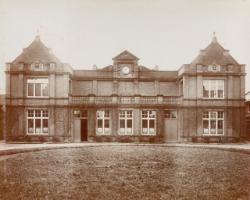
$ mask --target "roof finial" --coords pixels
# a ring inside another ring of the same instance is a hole
[[[217,42],[216,33],[217,32],[213,32],[213,40],[211,41],[216,42]]]
[[[40,41],[40,31],[38,27],[36,36],[35,40],[37,41]]]

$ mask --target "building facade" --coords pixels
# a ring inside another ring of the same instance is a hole
[[[3,140],[4,138],[5,132],[5,128],[4,124],[5,125],[4,121],[5,113],[5,95],[0,95],[0,140]]]
[[[113,58],[113,64],[106,67],[87,70],[75,70],[69,65],[61,62],[42,42],[38,35],[33,42],[11,63],[7,63],[6,70],[6,129],[8,141],[38,141],[71,142],[94,141],[147,142],[181,142],[185,141],[212,142],[227,142],[238,141],[246,137],[245,130],[245,65],[240,64],[220,45],[215,37],[205,49],[201,50],[199,54],[190,64],[185,64],[177,71],[162,71],[156,68],[151,69],[139,64],[139,58],[126,50]]]
[[[246,100],[245,105],[246,111],[245,109],[246,113],[246,119],[245,117],[246,121],[246,136],[247,140],[250,140],[250,92],[247,92],[246,95]]]

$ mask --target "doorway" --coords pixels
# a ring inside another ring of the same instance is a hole
[[[75,142],[88,141],[88,115],[87,110],[75,110],[74,113],[74,140]]]
[[[81,141],[87,141],[88,139],[88,128],[87,125],[88,127],[87,119],[81,119]]]
[[[178,127],[177,114],[177,110],[174,110],[170,109],[168,110],[164,110],[164,131],[165,141],[168,142],[177,142],[178,140]]]

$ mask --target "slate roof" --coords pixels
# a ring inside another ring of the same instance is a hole
[[[204,65],[212,65],[214,64],[219,65],[231,65],[229,64],[235,65],[239,65],[235,59],[230,55],[228,50],[224,49],[218,42],[216,37],[214,36],[212,41],[205,49],[201,50],[200,54],[191,62],[191,65],[195,65],[199,64]]]
[[[138,78],[143,79],[148,79],[163,80],[176,81],[178,77],[178,71],[163,71],[147,70],[143,70],[142,72],[141,70]],[[91,80],[96,78],[99,79],[113,79],[113,71],[92,70],[91,70],[74,70],[74,73],[73,78],[76,79],[83,79],[87,80],[91,79]]]
[[[14,64],[17,63],[23,62],[24,63],[31,63],[35,62],[50,63],[52,62],[57,63],[61,63],[59,59],[52,53],[50,49],[46,47],[42,41],[41,41],[39,36],[36,36],[35,40],[26,48],[23,51],[13,62]]]

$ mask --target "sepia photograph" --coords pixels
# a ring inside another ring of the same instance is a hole
[[[0,0],[0,200],[152,200],[250,200],[250,0],[78,0]]]

